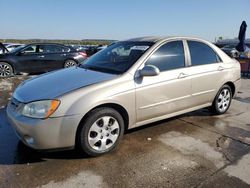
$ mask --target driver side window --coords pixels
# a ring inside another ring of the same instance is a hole
[[[183,42],[181,41],[172,41],[174,42],[169,42],[163,45],[152,54],[145,64],[146,65],[153,65],[157,67],[158,67],[161,72],[175,69],[185,67],[185,57],[184,53]]]
[[[22,51],[23,54],[26,54],[37,53],[37,46],[35,45],[31,45],[29,46],[23,50]]]

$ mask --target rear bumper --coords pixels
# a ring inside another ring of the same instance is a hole
[[[86,58],[82,57],[84,56],[78,55],[74,57],[74,61],[75,59],[78,63],[82,63]]]
[[[12,110],[11,105],[7,105],[7,113],[8,119],[10,123],[15,130],[18,136],[23,143],[32,148],[40,150],[45,150],[65,148],[74,147],[75,143],[76,130],[81,119],[81,115],[76,115],[44,119],[37,119],[25,117],[19,114]]]

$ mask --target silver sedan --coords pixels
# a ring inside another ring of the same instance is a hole
[[[7,107],[7,112],[10,122],[16,130],[18,136],[26,145],[39,150],[48,149],[77,148],[93,157],[112,151],[121,139],[125,130],[140,126],[202,108],[209,107],[216,114],[223,114],[228,110],[233,96],[237,93],[240,85],[240,65],[236,60],[229,57],[214,45],[201,39],[185,37],[143,37],[115,43],[99,52],[78,66],[49,73],[28,80],[19,85]]]

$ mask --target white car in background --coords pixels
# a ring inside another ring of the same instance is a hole
[[[0,48],[0,54],[6,53],[6,52],[10,52],[16,48],[22,46],[24,46],[24,44],[10,43],[3,43],[3,44],[5,48],[5,52],[3,52],[3,49]],[[8,51],[6,51],[7,48]]]
[[[5,44],[3,45],[7,48],[9,52],[16,48],[20,46],[25,46],[23,44],[11,43],[7,43],[9,44]]]

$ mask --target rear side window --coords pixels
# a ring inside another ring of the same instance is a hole
[[[69,52],[70,50],[70,49],[66,47],[58,45],[40,45],[39,48],[39,52],[46,53],[54,53]]]
[[[173,42],[169,42],[160,47],[147,61],[145,64],[148,65],[153,65],[159,68],[160,71],[165,71],[180,68],[185,67],[185,59],[183,45],[182,41],[175,41]]]
[[[212,48],[205,44],[200,42],[194,41],[188,41],[188,44],[190,52],[191,58],[191,62],[193,66],[198,65],[203,65],[215,63],[220,62],[220,58],[218,56],[214,51]]]

